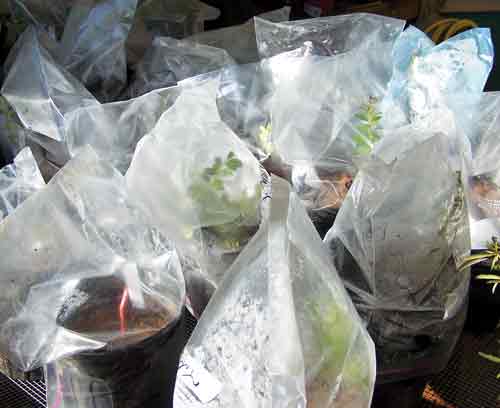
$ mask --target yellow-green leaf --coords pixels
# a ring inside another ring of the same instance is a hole
[[[500,357],[499,357],[492,355],[480,352],[478,354],[482,357],[492,362],[500,364]]]

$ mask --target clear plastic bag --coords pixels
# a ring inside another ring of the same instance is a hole
[[[72,110],[79,107],[98,104],[97,100],[88,92],[82,84],[67,71],[57,64],[50,52],[44,46],[44,40],[39,38],[37,31],[33,28],[29,28],[19,39],[15,49],[11,67],[2,87],[2,94],[16,112],[23,126],[57,142],[65,142],[65,115]]]
[[[45,183],[39,169],[36,161],[30,149],[27,147],[20,151],[14,159],[13,163],[6,166],[0,169],[0,220],[6,217],[13,212],[21,204],[34,193],[45,187]]]
[[[216,102],[217,76],[209,74],[204,77],[200,77],[181,83],[182,92],[172,107],[164,113],[150,133],[142,139],[138,145],[131,165],[126,175],[128,184],[145,210],[163,231],[167,232],[178,242],[183,242],[186,255],[201,263],[203,277],[210,286],[218,286],[227,268],[258,229],[262,218],[262,199],[266,194],[267,174],[243,143],[221,120],[218,114]],[[165,164],[164,157],[171,157],[169,164]]]
[[[422,130],[407,128],[406,135],[398,133],[397,137],[416,141],[391,156],[374,156],[364,164],[357,175],[332,228],[324,239],[358,310],[366,322],[377,348],[380,381],[397,380],[437,373],[446,365],[463,326],[467,304],[469,281],[469,269],[458,271],[458,267],[470,251],[469,227],[464,190],[465,170],[453,167],[448,148],[448,136],[437,133],[421,137]]]
[[[33,200],[28,200],[0,224],[0,244],[3,256],[0,262],[0,349],[17,366],[26,371],[68,356],[124,348],[138,344],[177,322],[182,312],[185,294],[185,286],[178,256],[170,241],[148,222],[129,197],[123,177],[88,148],[67,164]]]
[[[317,408],[340,407],[370,407],[375,377],[375,352],[373,344],[349,298],[335,269],[297,196],[290,192],[289,184],[278,178],[273,178],[269,217],[232,266],[200,320],[181,358],[181,367],[189,367],[178,374],[173,406],[236,407],[300,407]],[[195,381],[199,386],[193,387]]]
[[[137,144],[141,138],[152,130],[156,125],[162,114],[171,107],[179,92],[178,88],[172,88],[154,91],[137,98],[121,102],[94,105],[75,110],[66,116],[66,140],[69,153],[73,156],[77,155],[79,151],[89,145],[105,160],[124,174],[129,166]]]
[[[115,100],[127,83],[127,72],[126,41],[131,28],[138,0],[76,0],[67,21],[58,52],[58,62],[79,79],[101,102],[109,102]]]
[[[137,65],[135,79],[130,88],[129,93],[132,98],[156,89],[164,88],[175,85],[180,81],[185,79],[217,70],[227,65],[231,65],[235,63],[225,50],[194,43],[186,40],[178,40],[166,37],[156,37],[153,42],[152,46],[146,53],[144,57]]]
[[[259,18],[255,18],[255,29],[259,53],[261,58],[268,58],[289,51],[304,49],[311,55],[330,56],[339,54],[359,47],[369,50],[375,46],[381,52],[376,56],[383,61],[384,57],[383,52],[389,56],[392,49],[392,45],[404,28],[405,21],[373,14],[357,13],[352,14],[287,22],[273,22]]]
[[[257,49],[255,27],[253,19],[244,24],[203,32],[188,38],[192,41],[211,46],[224,49],[240,64],[254,63],[260,60]],[[260,15],[260,18],[271,21],[285,21],[289,20],[290,9],[286,7],[275,11]]]

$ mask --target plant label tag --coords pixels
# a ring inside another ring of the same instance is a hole
[[[180,362],[177,377],[176,388],[174,398],[174,406],[177,408],[198,407],[211,401],[218,396],[222,389],[222,384],[214,377],[196,360],[188,356],[183,356]]]

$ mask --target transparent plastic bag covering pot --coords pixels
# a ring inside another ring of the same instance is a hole
[[[2,94],[16,112],[23,126],[58,142],[65,142],[65,115],[72,110],[79,107],[98,104],[97,100],[88,92],[82,84],[67,71],[56,63],[53,57],[44,46],[44,41],[33,27],[27,29],[19,39],[14,51],[16,54],[2,88]]]
[[[219,283],[232,260],[256,231],[261,221],[261,199],[266,193],[267,175],[244,144],[221,120],[217,111],[216,100],[217,75],[210,75],[181,83],[182,92],[172,107],[161,117],[152,131],[142,139],[138,146],[126,177],[130,189],[136,196],[145,210],[163,231],[174,235],[177,242],[184,242],[188,255],[201,262],[206,280],[215,285]],[[165,156],[173,158],[167,166],[164,161]]]
[[[472,154],[471,172],[468,182],[467,188],[469,203],[472,249],[484,249],[493,237],[500,237],[500,167],[498,160],[500,149],[498,142],[498,135],[500,131],[500,92],[495,92],[483,93],[477,112],[475,132],[471,134]]]
[[[45,186],[45,183],[38,167],[35,159],[30,149],[26,147],[16,156],[13,163],[3,167],[0,171],[0,221],[11,213],[31,195]]]
[[[193,367],[192,378],[178,374],[174,404],[176,408],[187,406],[225,407],[334,407],[370,407],[375,376],[375,353],[373,344],[350,300],[334,267],[330,262],[321,242],[297,196],[290,192],[289,185],[279,178],[273,178],[273,195],[270,205],[270,216],[233,265],[200,320],[181,358],[181,364]],[[208,387],[207,376],[211,385],[211,395],[197,393],[190,381],[197,381],[202,389]],[[199,370],[207,370],[206,375],[201,376]]]
[[[130,87],[130,96],[133,97],[141,95],[152,90],[176,85],[178,81],[217,70],[227,65],[235,64],[234,60],[229,56],[225,50],[194,43],[186,40],[178,40],[166,37],[156,37],[153,42],[152,46],[146,53],[144,57],[137,66],[136,71],[135,80]]]
[[[116,99],[127,83],[127,64],[125,43],[133,22],[134,15],[138,0],[76,0],[67,21],[58,52],[58,59],[65,68],[79,79],[92,92],[103,102],[108,102]]]
[[[161,116],[174,102],[180,90],[176,87],[151,92],[137,98],[125,101],[85,107],[74,111],[66,117],[66,132],[67,148],[72,156],[77,155],[79,151],[89,145],[105,160],[124,174],[129,166],[137,144],[141,138],[152,130],[156,125]]]
[[[244,24],[222,28],[223,29],[212,30],[192,35],[189,39],[195,42],[208,45],[215,47],[224,49],[240,64],[254,63],[260,60],[257,49],[255,27],[254,20],[252,19]],[[285,7],[274,11],[259,15],[260,18],[271,21],[288,21],[290,14],[290,7]]]
[[[339,54],[359,47],[369,50],[373,47],[379,48],[381,52],[385,45],[389,47],[384,52],[391,52],[393,42],[399,36],[405,25],[405,21],[377,15],[362,13],[352,14],[295,21],[274,23],[260,18],[255,18],[255,27],[258,49],[261,58],[268,58],[285,52],[303,48],[313,55],[329,56]],[[378,54],[378,58],[383,59],[382,55]]]
[[[0,349],[23,370],[29,370],[63,357],[84,351],[136,343],[154,334],[178,318],[182,310],[185,290],[181,268],[176,252],[169,241],[145,220],[141,213],[129,200],[124,180],[118,172],[104,162],[89,148],[67,164],[33,200],[28,200],[0,224],[0,245],[2,252],[0,286]]]
[[[385,157],[375,156],[364,164],[353,183],[332,228],[325,239],[341,275],[377,346],[381,377],[392,371],[399,381],[408,377],[426,375],[440,370],[445,366],[462,328],[467,299],[469,280],[469,270],[458,271],[457,267],[470,252],[469,227],[463,187],[463,175],[451,166],[447,136],[435,134],[394,155]],[[422,131],[408,129],[407,139],[417,139]],[[417,364],[416,360],[430,356],[427,360]]]

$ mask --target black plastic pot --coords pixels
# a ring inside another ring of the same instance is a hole
[[[171,407],[173,403],[173,395],[179,359],[188,338],[187,333],[186,320],[189,312],[184,308],[180,316],[175,315],[154,297],[144,293],[144,304],[139,308],[130,303],[123,309],[123,322],[118,315],[124,298],[125,282],[116,275],[82,280],[61,307],[57,319],[59,325],[74,333],[106,343],[105,347],[78,353],[55,363],[56,372],[65,407],[92,408],[101,407],[126,408],[161,407]],[[126,324],[128,330],[120,336],[121,324]]]
[[[496,328],[500,320],[500,287],[493,294],[492,289],[492,285],[488,284],[485,280],[479,280],[475,278],[482,274],[492,274],[489,264],[484,263],[474,265],[471,269],[470,298],[467,320],[466,321],[466,329],[477,333],[486,332],[493,332]]]
[[[95,351],[83,352],[71,357],[58,361],[56,366],[63,393],[62,401],[64,407],[93,408],[108,407],[119,408],[172,407],[176,378],[180,356],[188,338],[188,330],[187,323],[189,313],[185,308],[180,318],[156,334],[136,344],[128,344],[123,347],[108,347]],[[57,400],[57,396],[49,397],[49,401]]]

